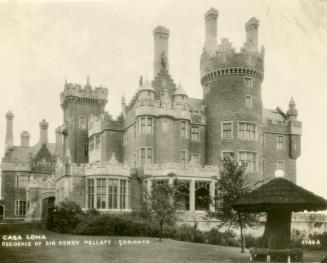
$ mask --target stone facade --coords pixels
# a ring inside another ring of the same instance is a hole
[[[108,100],[108,90],[103,87],[92,87],[88,78],[85,86],[66,82],[60,96],[63,115],[63,125],[56,129],[56,144],[48,143],[47,135],[48,123],[43,120],[40,124],[40,140],[37,145],[29,147],[29,133],[22,132],[22,146],[13,146],[13,115],[10,111],[7,116],[6,154],[2,161],[2,178],[3,196],[0,204],[5,208],[5,219],[40,219],[51,206],[54,197],[57,203],[64,200],[74,200],[84,209],[94,208],[104,212],[127,212],[140,209],[144,189],[149,190],[156,183],[172,183],[175,178],[187,196],[183,201],[186,222],[201,219],[206,209],[213,209],[208,201],[215,192],[215,183],[218,178],[223,156],[227,154],[238,160],[247,162],[250,180],[268,180],[281,173],[291,181],[296,181],[296,159],[300,156],[301,124],[297,119],[297,112],[294,100],[291,100],[288,111],[263,109],[261,96],[264,73],[264,48],[258,49],[258,33],[259,21],[252,17],[246,24],[246,41],[238,53],[226,38],[217,46],[217,30],[218,10],[210,9],[205,15],[205,41],[200,63],[200,81],[203,91],[203,99],[190,98],[180,83],[177,86],[169,72],[169,30],[162,26],[156,27],[153,32],[154,40],[154,74],[152,82],[141,77],[134,95],[130,102],[126,103],[125,96],[121,99],[122,113],[116,119],[104,110]],[[26,180],[20,188],[14,178],[23,173],[26,174]],[[24,209],[17,208],[17,201],[24,201]]]

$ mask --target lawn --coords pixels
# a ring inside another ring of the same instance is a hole
[[[31,241],[26,239],[26,235],[36,234],[45,235],[46,240],[34,240],[30,243],[33,245],[35,241],[43,243],[39,246],[25,247],[8,247],[0,246],[0,262],[4,263],[8,262],[13,263],[37,263],[41,262],[54,263],[73,262],[84,263],[113,262],[122,263],[135,262],[153,263],[188,262],[199,262],[203,263],[218,262],[224,263],[237,262],[248,262],[248,253],[244,254],[240,253],[240,248],[216,246],[217,245],[199,244],[165,239],[160,243],[158,239],[142,237],[115,237],[70,235],[54,233],[46,230],[38,224],[16,224],[14,225],[0,225],[0,234],[1,242],[4,242],[5,235],[21,235],[24,243]],[[305,253],[305,262],[320,262],[325,253],[320,252]],[[45,242],[53,241],[57,244],[50,246],[46,246]],[[66,241],[71,241],[71,245],[61,245]]]

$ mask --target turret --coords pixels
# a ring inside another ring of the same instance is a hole
[[[205,29],[205,44],[200,63],[201,75],[201,83],[203,87],[203,101],[206,107],[207,131],[206,164],[211,165],[221,165],[222,156],[226,154],[235,156],[239,160],[253,160],[253,164],[248,166],[248,171],[252,179],[259,180],[262,178],[262,145],[259,139],[259,134],[261,133],[262,111],[261,85],[263,78],[263,55],[257,53],[258,40],[257,31],[259,23],[257,19],[251,18],[246,24],[246,40],[245,45],[238,53],[235,49],[232,44],[227,38],[222,38],[220,45],[216,45],[217,30],[216,28],[218,13],[215,9],[210,9],[205,15],[206,22]]]
[[[246,31],[246,47],[251,51],[257,51],[258,49],[258,34],[259,20],[254,17],[253,17],[246,23],[245,27]]]
[[[149,81],[150,80],[146,79],[143,84],[139,87],[138,92],[139,99],[140,98],[149,98],[153,99],[155,91],[152,85]]]
[[[178,106],[185,105],[186,105],[187,99],[186,101],[187,95],[181,84],[178,84],[177,88],[174,93],[173,98],[174,98],[174,102],[175,106],[180,107]]]
[[[39,142],[41,144],[47,144],[48,142],[48,129],[49,125],[47,121],[44,118],[39,124],[40,129],[40,133]]]
[[[98,115],[104,112],[105,106],[108,100],[108,89],[101,86],[99,87],[92,87],[90,83],[89,77],[87,77],[86,84],[83,86],[78,84],[68,83],[66,81],[64,90],[61,94],[61,105],[64,115],[64,126],[62,133],[64,136],[63,142],[64,156],[67,156],[67,151],[69,148],[71,162],[79,164],[88,162],[88,115],[93,114]]]
[[[13,147],[13,122],[14,114],[10,111],[9,110],[6,114],[6,133],[5,146],[5,150],[9,149]]]
[[[29,147],[30,145],[29,146],[30,135],[28,131],[22,131],[20,135],[21,141],[21,146],[24,147]]]
[[[297,119],[298,113],[297,109],[296,108],[296,104],[292,96],[289,103],[289,110],[288,108],[287,114],[290,120],[293,121]]]
[[[62,133],[62,129],[60,126],[56,128],[55,133],[56,138],[55,147],[55,155],[60,158],[61,158],[63,154],[62,150],[63,152],[63,140]]]
[[[155,77],[158,73],[159,73],[161,69],[169,70],[168,49],[169,30],[163,26],[158,26],[154,29],[153,33],[154,39],[154,57],[153,74],[154,79]]]
[[[217,50],[217,24],[218,14],[218,10],[211,8],[206,13],[204,17],[205,19],[205,37],[204,48],[206,52],[210,55],[214,55]]]

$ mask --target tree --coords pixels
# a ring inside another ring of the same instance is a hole
[[[144,207],[147,213],[156,224],[158,224],[159,230],[159,238],[160,242],[162,241],[163,229],[165,225],[170,225],[175,223],[176,217],[176,212],[179,206],[178,202],[176,197],[178,193],[177,184],[169,185],[167,181],[167,183],[153,184],[150,194],[149,192],[145,192],[145,202]]]
[[[254,185],[251,185],[247,177],[247,163],[243,162],[240,164],[231,157],[226,156],[223,160],[223,168],[220,173],[220,177],[217,181],[216,186],[216,194],[213,201],[215,205],[215,211],[209,212],[209,216],[212,217],[217,218],[220,222],[218,226],[219,228],[224,226],[235,227],[240,227],[240,234],[242,243],[241,248],[241,252],[244,253],[245,247],[244,227],[251,226],[255,224],[258,220],[258,216],[253,214],[245,213],[240,213],[233,209],[232,205],[241,195],[249,193],[252,189]]]

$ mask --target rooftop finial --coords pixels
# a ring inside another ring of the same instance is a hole
[[[143,84],[143,76],[140,76],[139,81],[139,86],[140,88]]]
[[[86,85],[89,86],[90,86],[90,82],[89,75],[87,75]]]

